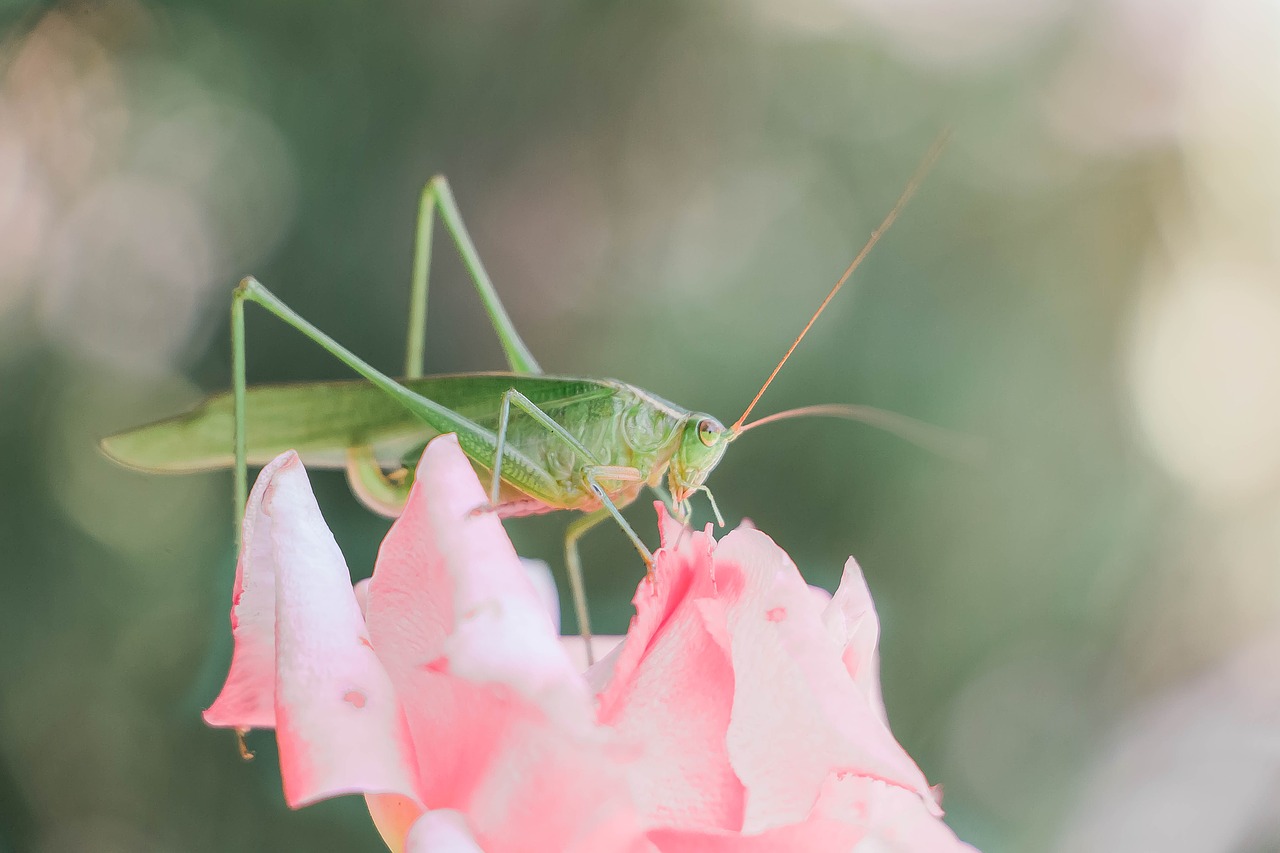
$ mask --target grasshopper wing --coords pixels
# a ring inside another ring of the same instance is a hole
[[[250,465],[263,465],[285,450],[295,449],[308,467],[344,468],[347,448],[369,446],[383,465],[395,468],[407,452],[422,446],[439,433],[380,389],[362,380],[252,386],[246,390],[246,440]],[[233,463],[234,401],[230,391],[211,396],[186,413],[110,436],[101,442],[102,451],[122,465],[149,471],[180,473],[231,467]],[[488,429],[495,429],[502,396],[507,389],[516,388],[551,410],[615,394],[619,385],[608,381],[501,373],[472,373],[430,376],[402,381],[405,386]]]
[[[262,465],[286,450],[295,449],[309,467],[341,468],[345,463],[345,452],[348,447],[372,446],[378,458],[393,465],[404,451],[433,437],[436,432],[374,386],[359,380],[253,386],[246,393],[246,426],[249,464]],[[234,462],[232,437],[234,424],[233,397],[229,391],[211,396],[186,413],[107,437],[100,444],[107,456],[124,465],[148,471],[182,473],[230,467]]]

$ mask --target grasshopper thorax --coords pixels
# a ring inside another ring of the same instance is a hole
[[[677,503],[682,503],[702,487],[708,476],[720,461],[733,434],[712,416],[699,413],[689,414],[680,428],[679,444],[671,459],[668,475],[669,486],[672,496]]]

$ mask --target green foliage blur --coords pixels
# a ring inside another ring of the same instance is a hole
[[[164,479],[115,468],[96,452],[99,437],[176,411],[229,384],[228,299],[237,278],[252,273],[307,318],[386,371],[401,368],[417,191],[432,173],[447,173],[479,249],[520,331],[549,372],[620,378],[729,422],[737,416],[946,125],[955,139],[920,193],[766,394],[758,414],[818,402],[858,402],[902,413],[977,439],[983,455],[958,463],[865,427],[820,419],[767,426],[736,443],[709,483],[732,526],[748,518],[786,548],[812,583],[832,589],[849,554],[865,569],[881,616],[883,681],[893,731],[945,794],[949,825],[982,850],[1144,850],[1142,790],[1203,808],[1177,813],[1208,834],[1173,834],[1164,850],[1265,850],[1280,842],[1276,767],[1254,807],[1199,796],[1194,781],[1242,772],[1254,752],[1204,748],[1227,763],[1183,766],[1158,744],[1186,743],[1222,720],[1195,716],[1143,753],[1133,722],[1181,700],[1280,627],[1276,365],[1280,327],[1273,225],[1278,207],[1276,79],[1232,70],[1273,55],[1274,16],[1188,3],[1176,13],[1124,2],[810,0],[800,3],[429,2],[108,0],[51,5],[0,4],[0,742],[0,851],[381,850],[359,798],[286,810],[270,735],[250,735],[258,760],[242,765],[230,735],[200,723],[230,660],[229,599],[234,569],[229,472]],[[501,353],[450,244],[437,239],[426,343],[432,373],[502,368]],[[619,530],[603,525],[582,547],[594,617],[603,632],[624,632],[642,566]],[[249,381],[311,380],[349,375],[301,336],[250,308]],[[368,575],[386,522],[360,508],[337,473],[313,472],[311,480],[356,578]],[[563,514],[507,523],[519,551],[562,570]],[[1256,669],[1216,694],[1225,708],[1252,695]],[[643,500],[626,512],[648,540],[657,534]],[[1123,749],[1164,760],[1113,768],[1109,757]],[[1258,726],[1280,720],[1274,695]],[[1277,680],[1277,655],[1255,677]]]

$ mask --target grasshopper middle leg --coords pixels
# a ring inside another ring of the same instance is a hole
[[[490,507],[497,506],[512,405],[531,417],[551,434],[561,439],[587,463],[580,468],[584,483],[600,502],[601,508],[572,523],[565,534],[566,566],[580,633],[585,643],[588,662],[594,663],[591,641],[590,621],[578,548],[578,540],[607,516],[612,516],[637,549],[650,571],[653,557],[638,535],[622,515],[617,505],[600,484],[601,480],[621,482],[639,482],[642,478],[639,471],[633,467],[601,465],[597,458],[582,442],[522,393],[513,388],[504,393],[500,410],[490,494]]]

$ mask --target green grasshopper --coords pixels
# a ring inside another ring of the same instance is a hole
[[[490,478],[489,504],[476,511],[492,511],[505,518],[568,510],[586,513],[567,527],[565,557],[575,611],[589,652],[590,627],[578,545],[583,534],[612,516],[651,568],[652,554],[620,513],[647,486],[660,495],[678,517],[688,519],[690,497],[705,492],[720,523],[724,523],[705,482],[733,440],[756,426],[790,417],[833,416],[870,422],[925,445],[939,443],[927,425],[867,407],[827,405],[788,410],[746,424],[747,417],[816,320],[908,202],[945,143],[945,135],[933,145],[895,205],[844,272],[738,420],[728,428],[710,414],[690,411],[622,381],[545,375],[510,320],[468,234],[448,184],[442,175],[432,178],[422,191],[416,235],[405,378],[396,380],[374,368],[301,317],[253,278],[245,278],[234,291],[231,312],[234,390],[209,397],[192,411],[103,439],[102,450],[123,465],[158,472],[193,472],[234,466],[236,532],[247,500],[247,465],[260,465],[291,448],[311,467],[344,468],[354,492],[373,510],[394,517],[406,501],[416,461],[428,439],[453,432],[480,475]],[[437,210],[473,280],[511,371],[423,376],[426,308],[433,224]],[[245,387],[244,302],[257,303],[311,339],[361,376],[358,380]]]

